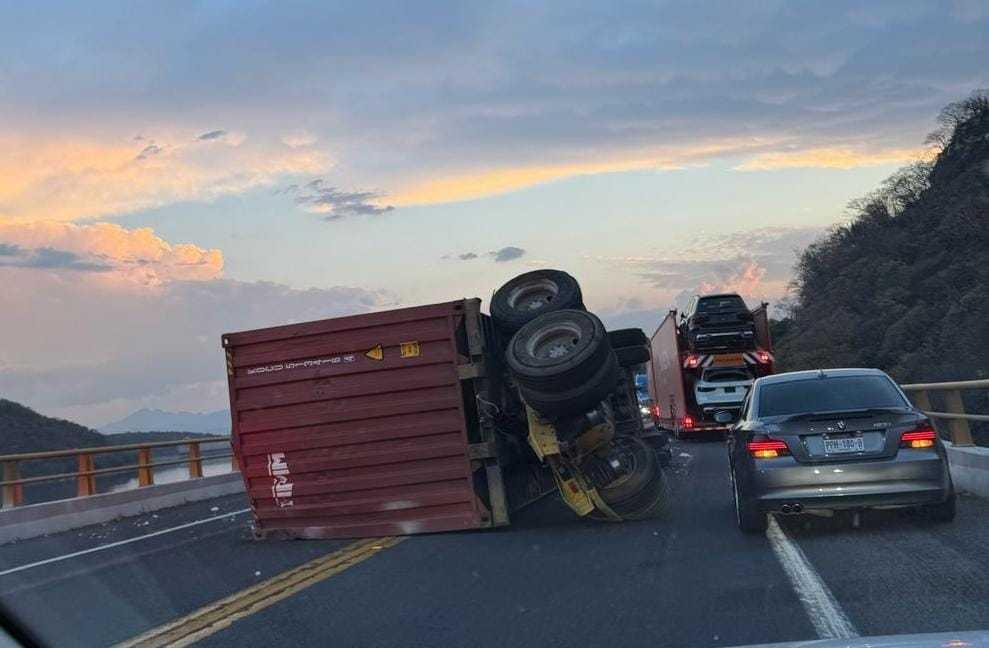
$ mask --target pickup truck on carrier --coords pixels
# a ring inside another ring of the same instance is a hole
[[[636,395],[634,370],[650,360],[648,339],[638,328],[607,332],[598,318],[585,310],[579,285],[572,276],[557,270],[536,270],[512,279],[493,294],[490,317],[480,312],[480,299],[467,299],[222,335],[231,401],[232,443],[252,506],[255,535],[260,538],[360,537],[486,527],[508,524],[510,512],[555,489],[578,515],[617,521],[655,516],[663,511],[667,498],[655,431],[645,432]]]
[[[692,433],[726,430],[727,426],[714,420],[718,412],[728,412],[736,419],[742,403],[755,378],[773,373],[774,361],[766,303],[753,310],[739,313],[736,305],[745,303],[736,295],[711,296],[718,304],[707,317],[715,317],[719,310],[727,311],[720,318],[731,322],[719,322],[717,331],[732,333],[713,338],[697,336],[709,334],[711,330],[699,327],[697,313],[709,297],[697,296],[691,302],[693,310],[678,317],[677,309],[670,310],[653,335],[650,342],[652,359],[648,367],[648,375],[652,414],[657,426],[671,431],[677,439]]]

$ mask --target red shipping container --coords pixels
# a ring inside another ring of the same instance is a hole
[[[501,470],[497,460],[493,432],[479,422],[474,398],[486,388],[484,365],[487,319],[479,310],[480,300],[473,299],[224,334],[232,419],[232,443],[252,506],[256,537],[319,538],[376,536],[480,528],[509,522]]]

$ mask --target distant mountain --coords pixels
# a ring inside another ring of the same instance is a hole
[[[172,431],[208,434],[230,434],[230,414],[228,410],[220,410],[206,413],[184,412],[174,412],[144,408],[136,411],[124,418],[101,427],[99,431],[105,434],[114,434],[126,432],[157,432]]]

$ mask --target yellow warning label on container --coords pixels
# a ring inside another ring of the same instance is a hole
[[[383,349],[380,343],[365,353],[365,356],[372,360],[381,361],[383,358]]]
[[[400,343],[400,355],[402,358],[417,357],[421,355],[421,348],[418,341],[412,341],[410,342],[404,342]]]

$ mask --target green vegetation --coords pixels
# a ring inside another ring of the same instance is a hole
[[[986,378],[989,371],[989,95],[984,90],[945,108],[939,117],[939,128],[927,138],[936,151],[932,162],[921,162],[905,167],[886,180],[878,190],[849,204],[851,220],[805,250],[798,261],[788,317],[771,323],[780,371],[848,366],[882,368],[902,383]],[[966,408],[971,412],[989,413],[989,402],[984,391],[966,394]],[[984,444],[989,438],[984,426],[976,426],[976,437]]]
[[[850,204],[852,219],[806,249],[798,262],[789,318],[773,324],[781,370],[846,366],[880,367],[902,382],[984,378],[989,367],[989,118],[989,94],[982,92],[946,107],[939,118],[940,127],[928,140],[938,148],[934,162],[909,165],[892,176],[876,191]]]

